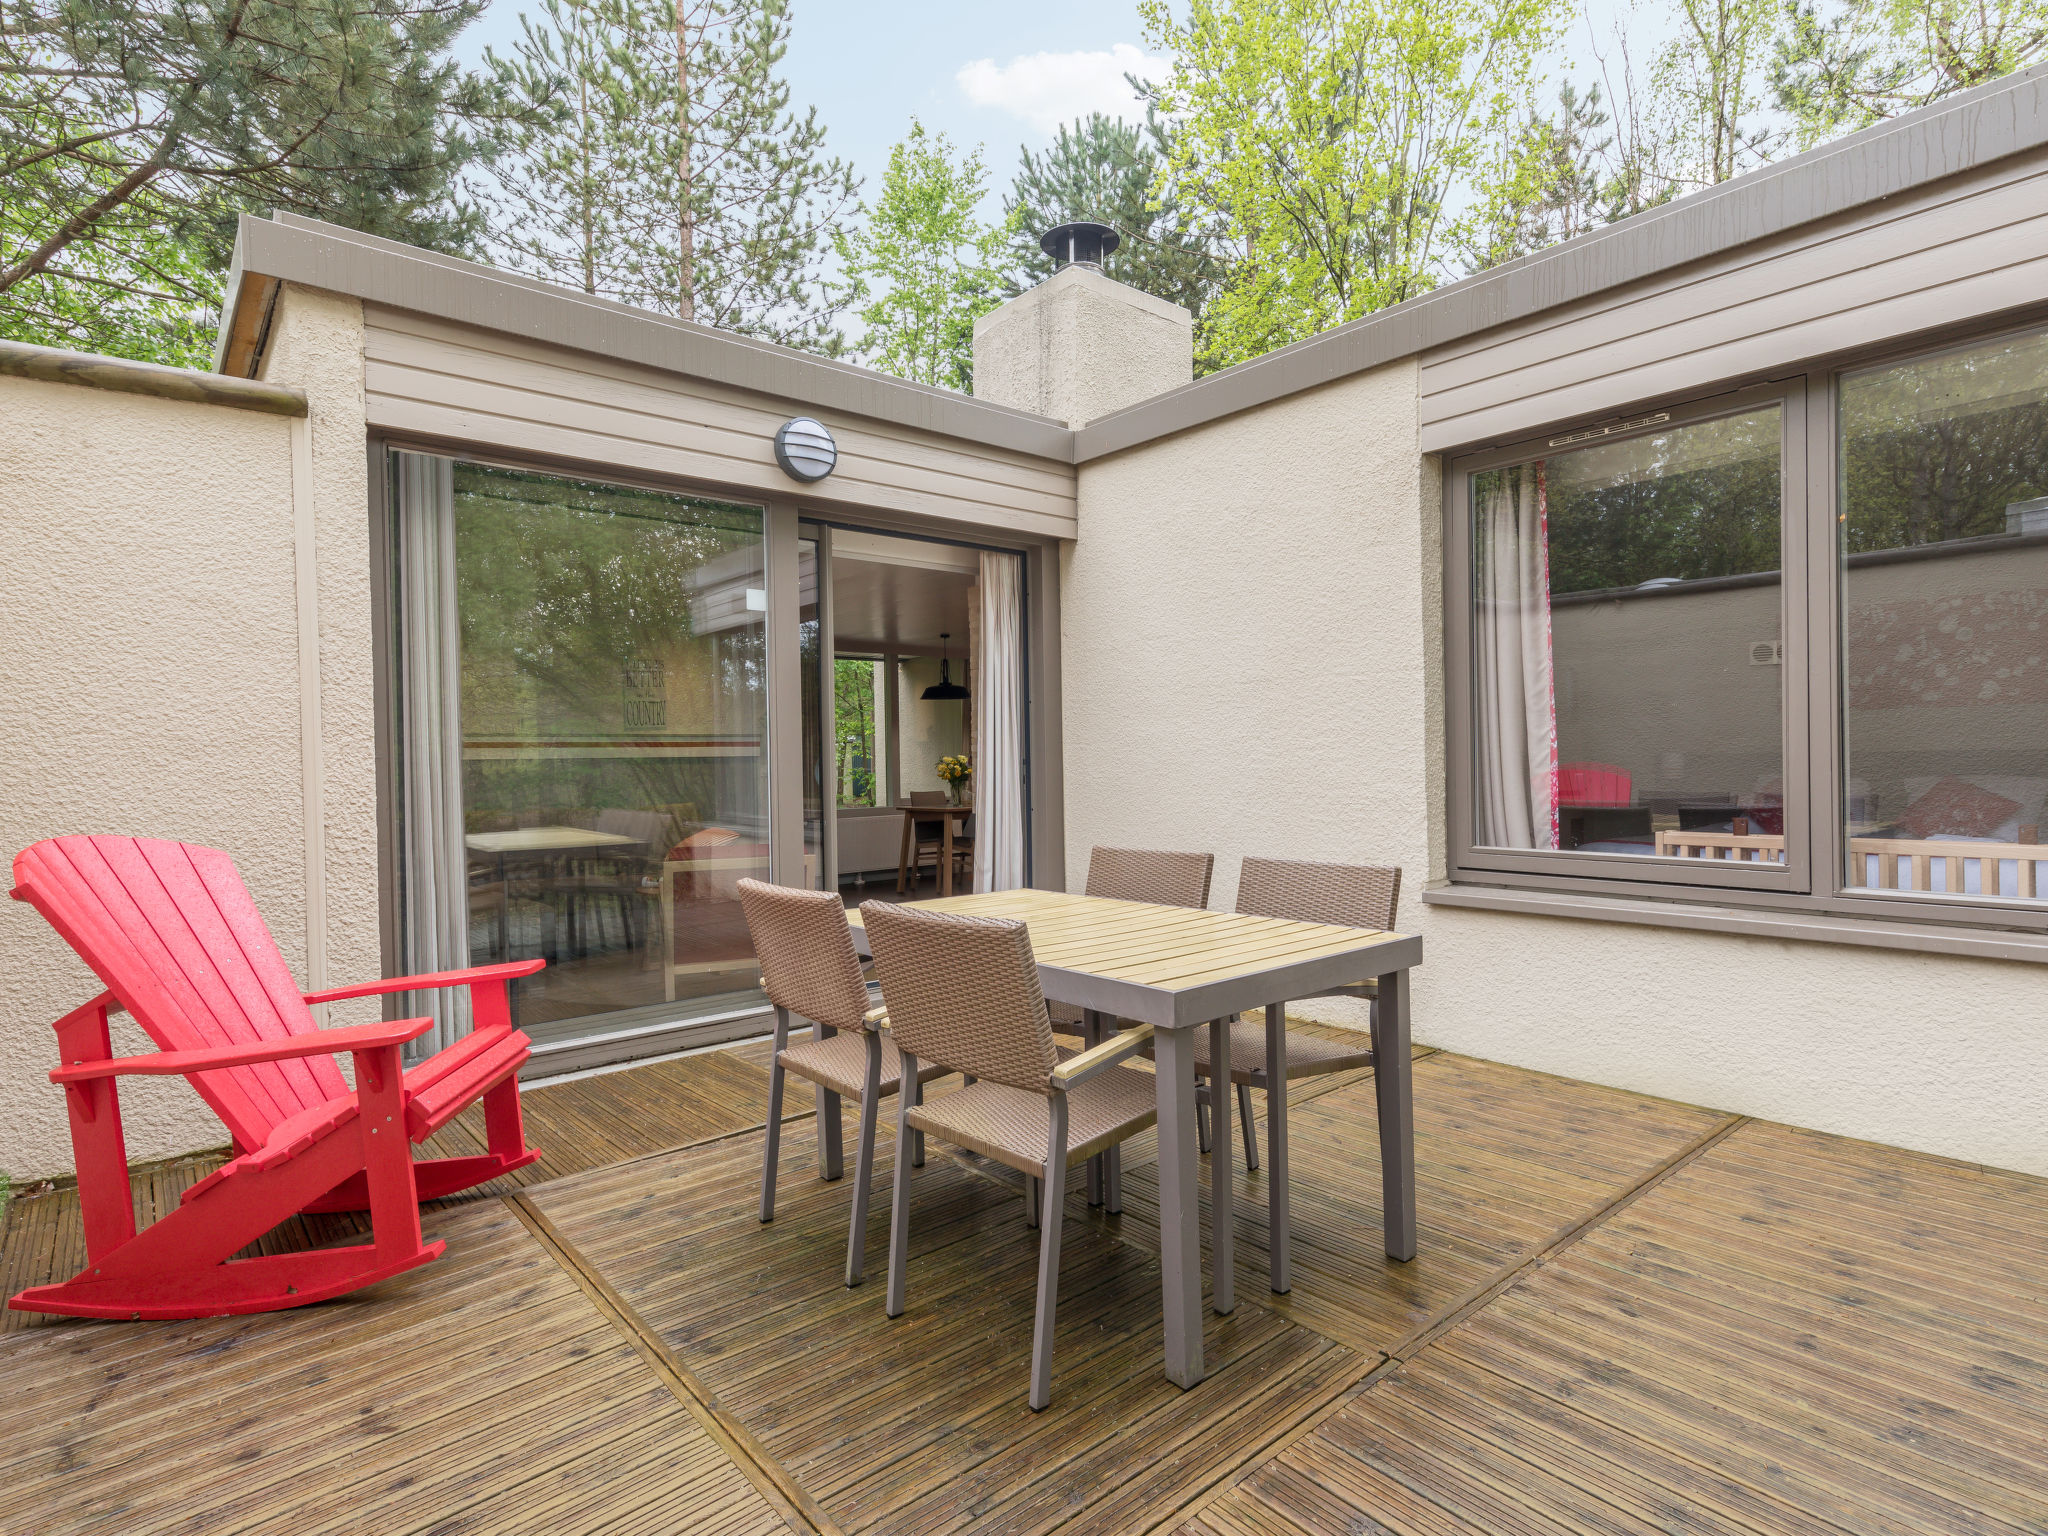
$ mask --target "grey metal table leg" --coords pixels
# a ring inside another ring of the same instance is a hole
[[[1162,1292],[1166,1376],[1184,1389],[1194,1387],[1203,1378],[1203,1354],[1197,1160],[1195,1141],[1193,1036],[1191,1029],[1158,1029],[1154,1036],[1158,1117]]]
[[[1373,1013],[1374,1071],[1383,1174],[1383,1207],[1386,1253],[1398,1261],[1412,1261],[1417,1250],[1414,1175],[1414,1140],[1409,1008],[1409,973],[1403,969],[1380,977]]]
[[[1104,1155],[1098,1154],[1087,1159],[1086,1176],[1087,1200],[1090,1207],[1101,1207],[1106,1201]],[[1100,1043],[1103,1037],[1103,1017],[1097,1010],[1084,1010],[1082,1025],[1084,1046],[1091,1049]]]
[[[840,1095],[819,1085],[815,1090],[819,1175],[822,1180],[835,1181],[843,1175],[843,1144]],[[814,1040],[831,1038],[837,1032],[821,1024],[814,1027]]]
[[[1266,1007],[1266,1067],[1268,1112],[1266,1170],[1268,1187],[1270,1282],[1273,1293],[1285,1294],[1291,1287],[1289,1192],[1289,1151],[1286,1068],[1286,1038],[1284,1005],[1276,1003]]]
[[[1219,1109],[1217,1123],[1223,1129],[1208,1160],[1211,1201],[1211,1283],[1213,1308],[1218,1315],[1227,1315],[1234,1310],[1234,1159],[1230,1152],[1227,1114]],[[1210,1022],[1211,1104],[1228,1105],[1227,1086],[1231,1081],[1230,1021],[1221,1019]]]

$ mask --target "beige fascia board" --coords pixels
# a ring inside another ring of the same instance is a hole
[[[259,301],[266,283],[290,282],[432,317],[661,370],[802,404],[1071,465],[1074,435],[1064,424],[1018,410],[590,296],[487,266],[433,253],[288,213],[265,218],[243,214],[238,230],[230,294],[223,313],[220,367],[230,374],[250,370],[259,328],[244,311]]]
[[[1970,958],[2048,964],[2048,935],[1943,924],[1903,922],[1745,906],[1718,906],[1711,903],[1595,895],[1544,889],[1456,883],[1433,886],[1422,892],[1425,905],[1571,920],[1607,922],[1778,939],[1941,954]]]
[[[308,414],[308,401],[302,390],[192,369],[179,368],[8,340],[0,340],[0,376],[23,378],[299,418]]]
[[[2048,65],[2042,65],[1951,98],[1346,324],[1102,418],[1079,429],[1074,462],[1081,464],[1545,311],[1632,283],[1810,223],[1871,209],[1891,197],[2048,144]]]

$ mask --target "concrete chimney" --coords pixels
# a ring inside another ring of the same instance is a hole
[[[1193,372],[1192,316],[1185,309],[1113,280],[1088,261],[1073,261],[1033,288],[978,319],[974,327],[974,394],[979,398],[1048,416],[1076,427],[1192,381]]]

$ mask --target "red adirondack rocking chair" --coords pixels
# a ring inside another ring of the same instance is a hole
[[[418,1204],[530,1164],[541,1154],[525,1147],[516,1078],[530,1043],[510,1022],[508,980],[540,970],[539,959],[301,994],[228,854],[167,840],[76,836],[35,843],[14,860],[15,896],[39,910],[107,986],[104,992],[55,1023],[63,1065],[50,1074],[66,1091],[89,1264],[68,1282],[25,1289],[8,1302],[15,1309],[100,1317],[166,1319],[252,1312],[309,1304],[376,1282],[439,1257],[445,1244],[423,1242]],[[137,1233],[115,1082],[136,1075],[184,1075],[232,1134],[234,1159],[186,1192],[179,1208]],[[405,1071],[399,1049],[433,1026],[428,1018],[320,1030],[308,1005],[398,991],[469,986],[474,1028],[463,1040]],[[369,1210],[371,1244],[238,1259],[230,1257],[296,1212]],[[411,1149],[480,1096],[486,1107],[488,1154],[413,1161]],[[111,1060],[108,1012],[125,1008],[161,1049],[157,1054]],[[357,1089],[351,1090],[332,1057],[353,1056]]]

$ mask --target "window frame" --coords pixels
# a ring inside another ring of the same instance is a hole
[[[1775,374],[1765,381],[1670,402],[1661,400],[1554,427],[1514,442],[1442,456],[1446,874],[1452,887],[1524,889],[1590,897],[1697,903],[1703,897],[1724,908],[1867,920],[1873,928],[1913,926],[2048,935],[2048,900],[1937,896],[1847,886],[1846,731],[1842,682],[1844,569],[1840,562],[1840,389],[1843,376],[1936,357],[2048,330],[2048,310],[2030,309],[1874,345]],[[1785,658],[1787,870],[1801,868],[1802,881],[1726,877],[1740,867],[1722,864],[1701,878],[1674,879],[1673,860],[1569,851],[1484,849],[1473,845],[1470,473],[1536,457],[1560,436],[1666,413],[1666,420],[1613,433],[1613,441],[1720,414],[1774,397],[1798,404],[1801,443],[1795,456],[1787,409],[1785,566],[1781,586]],[[1796,480],[1803,502],[1795,527],[1791,498]]]
[[[1532,877],[1567,889],[1621,884],[1668,896],[1706,889],[1801,893],[1811,890],[1810,841],[1794,831],[1806,822],[1810,791],[1806,637],[1796,621],[1793,588],[1805,591],[1811,552],[1801,535],[1810,488],[1805,378],[1796,376],[1610,418],[1601,445],[1651,437],[1682,427],[1774,407],[1780,412],[1780,633],[1783,645],[1780,719],[1787,838],[1785,863],[1772,865],[1553,849],[1504,849],[1475,842],[1472,613],[1474,579],[1471,478],[1476,474],[1578,449],[1559,440],[1604,425],[1585,423],[1447,460],[1445,470],[1445,646],[1449,796],[1447,816],[1453,877],[1468,875],[1493,882],[1505,876]]]

